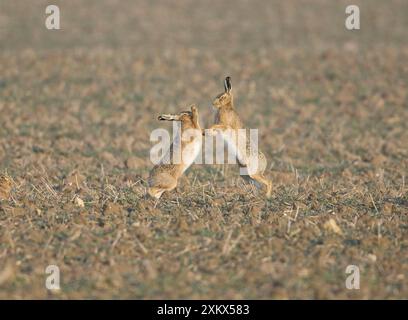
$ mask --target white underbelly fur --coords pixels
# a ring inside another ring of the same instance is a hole
[[[228,145],[228,153],[230,149],[232,153],[241,166],[247,166],[247,174],[253,174],[257,172],[259,163],[258,162],[258,153],[252,154],[247,149],[247,145],[245,144],[238,146],[236,139],[231,138],[230,134],[222,134],[224,142]]]
[[[196,138],[192,142],[188,144],[183,148],[182,155],[183,168],[183,172],[188,169],[197,157],[199,154],[201,150],[201,139]]]
[[[235,156],[237,161],[242,165],[246,165],[247,164],[247,160],[244,153],[240,150],[238,149],[238,145],[236,141],[233,139],[227,134],[223,134],[222,136],[226,146],[228,147],[228,152],[231,152],[233,156]]]

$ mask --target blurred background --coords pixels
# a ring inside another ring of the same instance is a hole
[[[7,178],[0,180],[0,298],[333,298],[407,298],[407,244],[408,100],[408,1],[404,0],[295,0],[207,0],[82,0],[0,0],[0,173]],[[228,166],[193,166],[181,180],[179,193],[171,193],[166,202],[155,203],[145,196],[146,179],[151,166],[149,158],[151,130],[163,125],[156,120],[159,113],[180,111],[195,102],[199,107],[203,128],[212,123],[211,100],[223,90],[223,78],[231,75],[236,108],[248,128],[260,128],[260,148],[268,157],[267,174],[275,184],[272,199],[266,202],[260,193],[240,184],[238,171]],[[57,294],[44,289],[44,268],[51,263],[60,266],[64,288]],[[360,291],[346,290],[344,269],[351,263],[361,267],[362,280]],[[349,31],[345,29],[345,7],[351,4],[360,6],[361,30]],[[61,30],[47,30],[45,8],[52,3],[60,8]]]
[[[330,2],[321,0],[281,1],[247,0],[229,1],[192,1],[188,0],[174,1],[157,0],[149,1],[112,0],[68,1],[32,1],[20,0],[12,1],[4,0],[1,4],[1,49],[8,50],[30,48],[38,50],[80,48],[134,48],[141,54],[164,55],[168,50],[193,49],[208,53],[241,53],[291,47],[306,49],[326,49],[330,47],[341,47],[356,40],[363,47],[388,46],[406,44],[407,39],[406,35],[407,23],[406,15],[408,3],[402,0],[393,0],[389,1],[373,0],[340,1]],[[61,11],[61,30],[51,33],[44,27],[45,7],[50,4],[58,5]],[[344,27],[346,5],[353,5],[361,7],[361,30],[356,32],[348,32]]]

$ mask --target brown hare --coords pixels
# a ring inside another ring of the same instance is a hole
[[[241,168],[246,169],[246,173],[243,177],[253,182],[258,186],[263,185],[266,187],[266,196],[269,198],[271,194],[272,183],[263,175],[267,165],[267,161],[265,156],[262,152],[258,151],[251,153],[250,150],[250,143],[246,142],[242,144],[237,143],[238,139],[237,138],[239,129],[245,129],[234,107],[231,81],[230,77],[227,77],[224,82],[224,92],[219,94],[213,101],[213,105],[216,110],[215,119],[215,124],[210,128],[210,132],[213,136],[217,132],[222,133],[224,140],[236,155],[236,159]]]
[[[163,114],[158,117],[158,120],[177,121],[181,121],[181,138],[178,147],[182,153],[179,161],[173,159],[174,152],[177,152],[174,140],[167,152],[159,162],[159,163],[154,166],[150,173],[148,180],[148,192],[150,196],[159,199],[165,191],[170,191],[177,187],[179,177],[187,170],[197,157],[201,150],[202,142],[202,131],[199,124],[198,114],[198,110],[196,106],[192,104],[191,111],[184,111],[178,114]]]

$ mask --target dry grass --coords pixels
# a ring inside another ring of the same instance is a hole
[[[403,1],[357,1],[362,11],[362,30],[355,32],[344,31],[344,2],[311,1],[308,5],[296,1],[216,2],[182,1],[171,5],[166,2],[94,1],[61,3],[63,30],[52,33],[43,29],[43,6],[30,1],[2,1],[0,13],[0,133],[0,298],[408,298],[408,222],[408,129],[407,58],[407,4]],[[224,75],[232,75],[237,109],[249,128],[260,128],[261,149],[269,158],[268,176],[275,182],[272,198],[268,201],[239,178],[237,166],[193,166],[181,181],[179,189],[158,202],[146,198],[146,180],[149,169],[150,131],[162,124],[155,120],[158,113],[176,111],[196,102],[200,108],[202,125],[212,122],[210,101],[221,89]],[[58,293],[47,292],[44,285],[46,265],[60,266],[62,290]],[[345,289],[345,268],[352,263],[361,269],[361,290],[352,291]]]

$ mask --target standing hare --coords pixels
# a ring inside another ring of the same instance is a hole
[[[231,81],[230,77],[227,77],[224,82],[224,92],[218,95],[213,101],[213,106],[216,108],[215,123],[209,130],[212,135],[218,132],[222,133],[223,139],[233,151],[240,167],[247,169],[247,175],[242,176],[246,179],[256,182],[256,184],[259,188],[260,184],[266,186],[266,196],[269,198],[271,194],[272,184],[264,175],[267,164],[266,156],[262,152],[258,151],[251,154],[250,141],[243,144],[237,143],[237,138],[239,133],[239,129],[244,129],[243,125],[234,107]]]
[[[176,138],[180,141],[177,145],[174,140],[167,152],[159,162],[159,163],[154,166],[150,173],[148,181],[149,186],[148,191],[149,195],[158,199],[160,198],[165,191],[170,191],[177,187],[179,177],[187,170],[201,151],[202,141],[202,131],[199,124],[197,107],[194,105],[191,106],[191,111],[184,111],[177,114],[164,114],[159,116],[157,120],[177,121],[181,121],[181,136]],[[181,150],[181,158],[175,161],[174,153]]]

